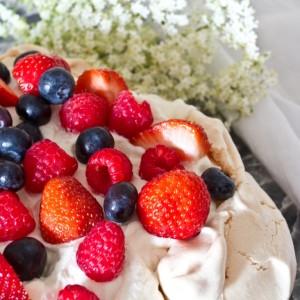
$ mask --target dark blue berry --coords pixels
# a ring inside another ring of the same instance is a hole
[[[17,56],[14,61],[14,66],[15,66],[19,59],[23,58],[28,55],[39,53],[38,51],[34,50],[31,50],[24,52]]]
[[[104,211],[107,218],[113,222],[122,223],[129,221],[133,214],[135,209],[135,205],[137,200],[138,194],[137,190],[135,186],[128,182],[119,182],[112,185],[105,196],[104,201]]]
[[[23,130],[28,133],[31,138],[32,138],[32,142],[35,143],[35,142],[43,140],[43,136],[38,126],[33,123],[29,121],[24,121],[16,125],[16,127]]]
[[[7,245],[4,250],[3,255],[13,268],[17,274],[21,281],[27,281],[31,280],[35,278],[39,278],[43,273],[46,265],[47,259],[47,252],[45,246],[38,240],[32,237],[26,237],[14,241]]]
[[[51,109],[50,104],[48,101],[41,97],[33,95],[27,94],[21,95],[16,105],[16,111],[20,118],[24,120],[28,120],[34,123],[39,126],[44,125],[48,123],[51,117]]]
[[[215,167],[212,167],[207,169],[203,172],[201,176],[207,187],[209,192],[212,199],[217,200],[225,200],[233,196],[235,190],[235,186],[234,182],[231,177],[230,177],[226,174],[220,169]]]
[[[24,157],[26,152],[32,144],[32,140],[30,136],[25,131],[15,127],[6,127],[1,129],[0,130],[0,159],[12,161],[16,163],[21,163]]]
[[[104,148],[114,148],[114,139],[110,132],[106,128],[102,127],[93,127],[88,129],[87,129],[80,134],[77,139],[75,145],[75,151],[77,159],[82,163],[86,164],[91,155],[100,150]]]
[[[59,67],[55,67],[50,69],[43,73],[39,80],[38,88],[40,95],[50,102],[52,104],[63,104],[73,95],[75,86],[75,81],[73,77],[70,72],[63,68]]]
[[[21,166],[13,162],[7,161],[0,161],[0,191],[7,190],[16,191],[14,192],[18,191],[24,187],[24,172]]]
[[[0,62],[0,79],[2,79],[7,85],[10,81],[11,77],[10,78],[10,73],[8,69],[4,63],[2,62]]]
[[[12,126],[12,118],[10,112],[4,107],[0,106],[0,129],[6,127]]]

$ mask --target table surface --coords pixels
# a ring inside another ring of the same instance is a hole
[[[244,163],[246,169],[255,179],[263,189],[271,198],[282,213],[286,220],[290,230],[296,251],[297,261],[298,263],[298,252],[300,255],[300,214],[297,208],[286,195],[276,182],[275,182],[267,171],[264,167],[249,149],[245,144],[240,137],[233,132],[230,133],[238,149]],[[292,295],[291,294],[290,300],[300,300],[300,271],[298,267],[297,272],[297,276]],[[10,39],[4,41],[0,39],[0,53],[5,52],[12,44],[12,40]]]

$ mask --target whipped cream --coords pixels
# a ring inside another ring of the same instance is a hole
[[[186,105],[182,100],[168,102],[155,95],[135,95],[138,101],[147,100],[152,108],[154,123],[172,118],[180,118],[196,122],[203,126],[212,145],[212,154],[194,162],[183,162],[185,168],[200,175],[208,167],[217,165],[230,174],[236,183],[236,191],[233,197],[218,206],[212,201],[208,220],[199,235],[189,240],[181,241],[157,237],[146,232],[135,215],[129,223],[122,226],[125,236],[125,262],[121,274],[111,282],[98,283],[90,279],[81,271],[76,262],[76,250],[82,238],[65,244],[53,245],[46,243],[41,237],[38,221],[40,194],[33,194],[21,189],[18,193],[22,201],[35,218],[38,227],[29,235],[38,239],[46,246],[48,255],[47,265],[42,277],[23,284],[32,300],[56,299],[58,292],[68,284],[82,284],[99,296],[100,300],[140,300],[187,299],[191,300],[244,299],[264,299],[277,300],[288,299],[292,289],[296,272],[296,259],[291,237],[285,220],[273,202],[245,170],[239,154],[222,122],[205,116],[194,107]],[[74,148],[77,135],[65,131],[60,125],[58,114],[59,106],[52,106],[52,119],[49,124],[40,127],[44,138],[48,138],[55,142],[69,154],[75,157]],[[133,164],[133,183],[139,191],[145,183],[138,175],[140,159],[145,150],[133,145],[124,137],[112,133],[115,140],[115,148],[125,153]],[[22,46],[10,50],[1,59],[11,70],[14,57],[29,49],[35,48],[46,53],[45,49],[29,46]],[[75,78],[85,69],[90,68],[83,60],[68,60]],[[78,169],[74,175],[86,188],[92,192],[86,181],[85,174],[85,165],[79,163]],[[13,108],[9,108],[15,125],[20,122]],[[98,201],[103,205],[103,197],[93,194]],[[0,253],[4,250],[7,243],[0,243]],[[10,87],[19,92],[13,79]]]

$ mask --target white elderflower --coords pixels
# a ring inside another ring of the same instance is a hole
[[[160,94],[166,98],[172,100],[180,98],[218,117],[221,111],[226,120],[226,124],[230,124],[236,116],[250,114],[255,103],[266,96],[269,88],[274,82],[274,74],[264,66],[268,56],[260,53],[256,43],[257,37],[256,33],[257,23],[249,0],[170,0],[166,1],[156,0],[53,0],[49,1],[31,0],[19,0],[18,3],[38,12],[41,20],[34,24],[28,24],[14,11],[0,3],[0,37],[14,36],[17,43],[37,43],[60,55],[70,57],[83,57],[95,67],[106,67],[114,69],[122,74],[131,90],[142,92]],[[240,52],[242,58],[231,65],[223,63],[219,69],[213,65],[218,54],[217,47],[222,43]]]

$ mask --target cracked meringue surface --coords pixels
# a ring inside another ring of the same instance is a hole
[[[122,226],[125,234],[126,246],[126,256],[123,270],[115,280],[107,283],[97,283],[86,277],[76,264],[75,255],[80,239],[65,244],[51,245],[42,240],[38,226],[31,235],[42,241],[47,248],[48,260],[46,269],[42,277],[23,283],[32,300],[45,299],[49,300],[57,298],[58,291],[68,284],[82,284],[97,294],[101,300],[127,300],[139,299],[148,300],[178,299],[201,300],[238,299],[249,300],[256,299],[277,300],[288,299],[292,289],[296,272],[296,264],[295,253],[291,237],[285,220],[273,202],[245,170],[239,154],[228,132],[220,120],[208,118],[192,106],[187,105],[181,100],[169,102],[155,95],[141,95],[134,93],[139,101],[145,100],[149,102],[156,122],[172,118],[186,119],[198,123],[203,126],[212,145],[211,154],[195,162],[184,162],[185,168],[200,175],[209,166],[219,166],[235,180],[236,191],[233,197],[218,205],[212,202],[208,221],[198,236],[185,241],[160,238],[147,233],[143,228],[136,216],[127,224]],[[50,124],[40,127],[43,135],[59,144],[68,153],[74,156],[74,146],[77,135],[65,132],[59,123],[58,108],[53,106],[53,113]],[[127,154],[133,165],[133,182],[139,191],[145,182],[137,175],[141,156],[144,152],[142,148],[131,145],[126,138],[113,133],[116,148]],[[38,215],[40,194],[32,194],[22,190],[18,194],[38,222]],[[47,50],[31,45],[25,45],[11,49],[0,58],[11,70],[14,58],[19,54],[30,49],[36,49],[47,54]],[[92,68],[84,60],[68,60],[75,78],[85,69]],[[79,163],[79,167],[74,176],[78,179],[90,190],[85,178],[85,166]],[[18,124],[18,118],[13,108],[9,108],[14,120],[14,124]],[[16,83],[13,79],[10,86],[19,93]],[[99,202],[103,205],[103,197],[94,195]],[[1,253],[8,243],[0,243]]]

